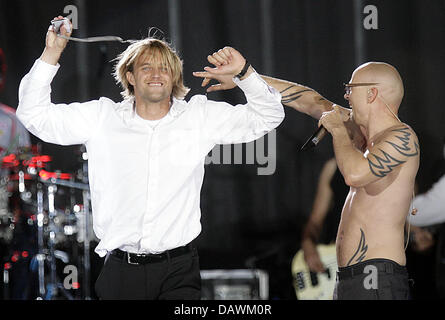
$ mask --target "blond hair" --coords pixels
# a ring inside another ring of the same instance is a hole
[[[153,55],[157,54],[160,57],[161,63],[167,66],[172,76],[172,95],[178,99],[184,99],[190,89],[185,86],[183,82],[183,64],[177,53],[171,47],[169,44],[162,40],[149,37],[133,43],[116,58],[117,62],[115,66],[113,75],[117,82],[125,90],[120,93],[124,99],[130,99],[134,98],[134,88],[128,81],[126,76],[127,72],[133,72],[134,65],[138,59],[140,57],[146,53]]]

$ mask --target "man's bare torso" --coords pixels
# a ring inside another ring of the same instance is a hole
[[[344,205],[336,241],[338,265],[342,267],[350,265],[373,258],[384,258],[392,260],[402,265],[407,264],[404,249],[404,230],[405,220],[410,211],[410,207],[415,179],[419,164],[419,156],[415,156],[393,169],[390,173],[374,182],[359,188],[351,187]]]

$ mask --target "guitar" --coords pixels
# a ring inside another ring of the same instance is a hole
[[[321,260],[327,269],[322,273],[311,272],[304,259],[303,254],[303,250],[299,250],[294,257],[292,261],[292,268],[293,284],[298,300],[332,300],[334,288],[336,280],[336,273],[338,269],[335,244],[326,245],[320,244],[316,246]]]

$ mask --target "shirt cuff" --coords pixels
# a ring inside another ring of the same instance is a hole
[[[39,58],[35,62],[29,73],[31,78],[34,80],[41,82],[45,84],[50,84],[57,72],[60,66],[60,64],[54,65],[49,64],[43,61]]]

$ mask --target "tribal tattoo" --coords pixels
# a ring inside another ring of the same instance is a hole
[[[295,87],[295,85],[292,85],[288,87],[280,92],[281,95],[282,93],[282,103],[284,104],[292,102],[300,98],[301,97],[303,92],[312,91],[314,90],[309,89],[305,89],[293,92],[286,95],[283,95],[284,92],[289,90],[290,89]]]
[[[356,251],[347,264],[348,267],[352,262],[358,263],[362,261],[365,257],[368,247],[366,243],[365,236],[365,235],[362,229],[360,227],[361,235],[360,241]]]
[[[381,149],[379,149],[382,155],[383,156],[376,155],[375,152],[371,154],[367,157],[370,169],[373,174],[378,177],[385,177],[389,173],[396,167],[406,162],[407,161],[401,158],[409,157],[413,157],[419,155],[419,147],[418,143],[411,133],[410,129],[405,127],[406,128],[395,129],[391,131],[397,132],[396,136],[397,140],[396,142],[386,141],[385,142],[392,146],[399,156],[392,154],[392,155],[385,151]],[[412,139],[413,143],[410,143]]]

